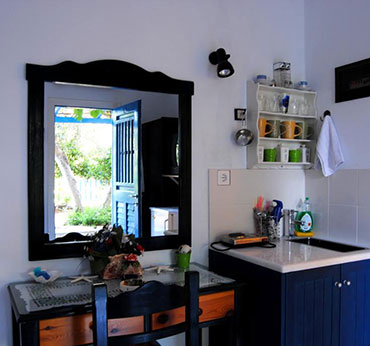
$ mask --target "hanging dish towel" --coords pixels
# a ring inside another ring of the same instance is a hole
[[[320,170],[320,166],[325,177],[329,176],[335,173],[336,170],[344,163],[344,159],[338,135],[333,121],[331,116],[326,116],[324,119],[320,134],[317,143],[316,153],[315,168]]]

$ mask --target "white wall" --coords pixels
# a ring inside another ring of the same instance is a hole
[[[370,180],[369,179],[370,157],[369,153],[370,139],[370,97],[335,104],[335,87],[334,68],[370,57],[370,48],[368,34],[368,15],[370,11],[370,2],[366,0],[357,0],[351,3],[345,0],[310,0],[305,2],[305,33],[306,55],[306,70],[308,81],[318,93],[317,101],[318,111],[320,115],[328,108],[331,112],[340,138],[345,159],[345,163],[339,171],[329,178],[324,178],[320,172],[306,172],[306,194],[311,197],[312,205],[315,221],[316,234],[324,238],[366,246],[370,246],[370,233],[368,225]]]
[[[334,68],[370,57],[369,33],[368,16],[370,12],[370,2],[366,0],[358,0],[351,2],[344,0],[305,0],[305,33],[306,55],[306,72],[308,81],[318,93],[317,102],[319,116],[326,109],[330,109],[341,140],[345,161],[343,168],[370,168],[370,157],[368,149],[370,145],[370,97],[335,104],[335,89]]]
[[[246,97],[246,82],[258,73],[272,74],[272,62],[283,59],[292,63],[294,81],[304,79],[304,0],[235,0],[231,1],[217,0],[148,0],[144,1],[130,0],[122,1],[74,0],[2,0],[0,4],[0,45],[1,49],[0,82],[0,155],[2,162],[0,173],[0,217],[2,224],[0,247],[0,258],[2,266],[0,273],[0,345],[11,345],[11,330],[10,307],[6,287],[9,282],[24,279],[29,268],[39,264],[28,262],[27,235],[27,86],[25,78],[25,63],[54,64],[66,60],[73,60],[81,63],[99,59],[119,59],[134,63],[150,71],[160,70],[172,77],[195,81],[195,95],[193,99],[193,170],[192,174],[193,190],[193,260],[205,263],[207,259],[208,233],[208,167],[246,168],[246,149],[233,144],[232,133],[241,125],[233,121],[233,107],[245,107]],[[209,52],[223,46],[231,56],[230,60],[237,72],[230,78],[222,80],[216,77],[215,68],[208,61]],[[45,266],[62,270],[68,275],[85,269],[78,259],[43,262]],[[170,251],[145,255],[145,262],[170,261]]]

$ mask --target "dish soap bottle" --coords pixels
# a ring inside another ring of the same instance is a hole
[[[308,197],[307,196],[304,202],[303,209],[303,210],[298,213],[297,216],[297,220],[301,222],[296,222],[295,229],[295,235],[298,236],[312,237],[315,234],[312,232],[313,226],[313,219],[311,211],[310,202]]]

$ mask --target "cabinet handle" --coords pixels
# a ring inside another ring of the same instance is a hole
[[[351,281],[349,280],[345,280],[344,279],[343,284],[349,286],[351,285]]]
[[[335,284],[335,287],[340,288],[342,287],[342,283],[340,282],[335,282],[334,286]]]
[[[165,314],[160,314],[157,318],[157,322],[160,324],[166,324],[169,320],[169,315],[164,313]]]

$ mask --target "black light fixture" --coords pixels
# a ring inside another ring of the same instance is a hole
[[[233,67],[228,60],[230,57],[230,55],[226,53],[225,49],[221,48],[220,48],[210,54],[209,56],[209,60],[213,65],[217,65],[217,73],[218,77],[222,78],[226,78],[234,74],[234,69]]]

